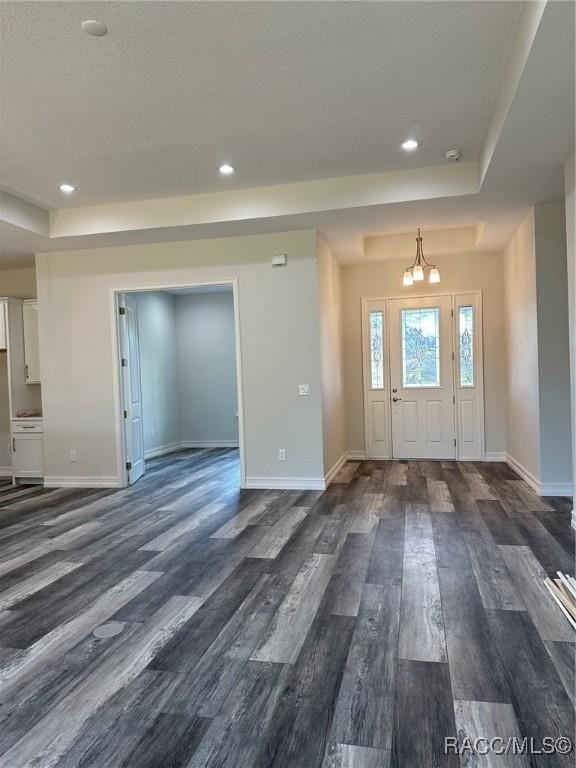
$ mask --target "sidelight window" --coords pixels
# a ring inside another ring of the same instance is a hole
[[[370,352],[371,386],[372,389],[384,389],[384,355],[383,332],[383,315],[382,311],[373,311],[369,313],[370,323]]]
[[[459,372],[460,386],[474,386],[474,326],[473,307],[469,305],[464,305],[459,307]]]

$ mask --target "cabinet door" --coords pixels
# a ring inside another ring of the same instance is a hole
[[[12,435],[12,463],[13,475],[16,477],[42,477],[44,472],[43,457],[43,438],[42,434],[16,434]]]
[[[6,319],[5,302],[0,302],[0,350],[5,350],[7,347],[7,338]]]
[[[25,369],[26,383],[40,383],[39,337],[38,326],[38,310],[37,303],[33,302],[23,304],[24,345],[25,359]]]

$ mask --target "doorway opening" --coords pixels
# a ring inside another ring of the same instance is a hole
[[[123,485],[133,484],[146,473],[146,467],[187,458],[181,452],[201,456],[203,461],[226,459],[227,472],[236,475],[235,487],[245,486],[241,361],[237,283],[228,282],[127,290],[114,292],[114,309],[116,321],[116,356],[118,391],[118,443],[121,460],[120,475]]]
[[[368,459],[408,459],[481,460],[485,457],[484,438],[484,400],[482,322],[482,296],[480,291],[458,294],[447,294],[378,299],[362,299],[362,334],[364,389],[365,451]]]

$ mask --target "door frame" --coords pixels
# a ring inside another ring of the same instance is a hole
[[[118,294],[151,292],[175,289],[219,286],[232,288],[234,315],[237,395],[240,478],[240,488],[246,488],[244,409],[242,365],[242,350],[240,324],[239,286],[237,278],[194,281],[186,280],[177,281],[173,280],[166,283],[144,284],[116,287],[110,288],[110,302],[112,345],[112,366],[113,376],[115,437],[117,460],[117,475],[120,487],[128,487],[128,476],[126,468],[126,446],[125,423],[123,416],[123,396],[121,376],[121,348],[119,332]]]
[[[123,455],[127,485],[136,482],[145,474],[145,457],[143,423],[142,378],[140,348],[140,332],[138,318],[137,303],[134,299],[130,302],[134,307],[136,330],[136,339],[138,366],[138,395],[140,422],[141,473],[134,479],[129,477],[129,472],[135,469],[134,455],[135,451],[132,404],[133,383],[133,373],[136,367],[131,359],[128,296],[127,292],[116,293],[116,312],[117,334],[119,349],[122,422],[122,430],[124,450]],[[121,363],[125,356],[129,365],[124,369]],[[125,469],[127,459],[131,462],[130,470]]]
[[[369,432],[371,425],[369,410],[369,401],[367,395],[370,379],[370,371],[368,315],[370,303],[378,303],[385,307],[385,327],[383,337],[385,366],[386,414],[388,441],[388,456],[369,460],[394,460],[393,453],[391,411],[390,401],[391,389],[389,302],[394,300],[413,299],[431,299],[442,296],[449,296],[452,300],[452,350],[453,354],[452,367],[454,402],[453,414],[456,443],[455,460],[485,460],[484,370],[483,355],[484,340],[482,311],[483,307],[483,294],[481,289],[455,291],[439,291],[435,293],[393,295],[381,297],[375,296],[361,297],[361,342],[362,356],[364,435],[364,453],[368,460]],[[473,388],[477,392],[480,453],[479,459],[470,459],[462,456],[462,435],[461,412],[459,405],[459,399],[463,390],[469,390],[459,386],[457,378],[457,366],[459,357],[457,325],[458,321],[457,309],[462,303],[458,299],[467,296],[474,296],[475,323],[474,356],[477,381]]]

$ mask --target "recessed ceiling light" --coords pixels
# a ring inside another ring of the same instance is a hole
[[[67,183],[64,183],[59,186],[60,191],[67,194],[70,194],[76,191],[76,187],[72,185]]]
[[[82,22],[81,25],[82,30],[89,35],[94,36],[103,36],[107,34],[107,28],[105,24],[97,20],[89,19]]]
[[[231,164],[225,163],[219,167],[219,171],[221,175],[231,175],[235,172],[235,168]]]
[[[419,143],[417,140],[413,139],[407,139],[401,144],[402,148],[406,151],[412,151],[418,148],[419,147]]]

